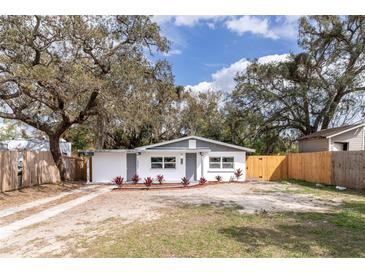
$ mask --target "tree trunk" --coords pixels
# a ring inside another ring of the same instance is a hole
[[[49,136],[50,148],[51,153],[56,164],[58,168],[60,175],[61,181],[65,181],[66,180],[65,175],[66,175],[66,171],[64,163],[62,160],[62,155],[59,144],[60,142],[60,136]]]
[[[340,103],[342,99],[343,95],[344,97],[343,92],[344,88],[338,90],[332,102],[329,106],[327,113],[324,116],[321,128],[321,130],[326,129],[327,129],[336,111],[337,107]]]

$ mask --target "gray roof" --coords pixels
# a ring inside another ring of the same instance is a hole
[[[195,139],[204,141],[220,145],[228,147],[236,148],[236,149],[248,152],[255,152],[255,150],[250,148],[240,146],[218,141],[211,139],[198,136],[197,136],[192,135],[188,136],[171,140],[158,143],[150,145],[139,147],[136,148],[136,150],[143,150],[152,148],[167,144],[169,144],[185,140],[191,139]],[[189,149],[188,147],[185,149]]]
[[[202,137],[198,136],[188,136],[180,138],[154,144],[145,146],[137,147],[134,149],[112,149],[90,150],[80,150],[77,152],[87,154],[97,152],[138,152],[145,151],[146,149],[151,150],[155,148],[163,145],[170,144],[181,141],[190,139],[194,139],[201,140],[207,142],[232,148],[243,151],[250,152],[255,152],[255,150],[253,149],[240,146],[222,142]],[[210,151],[209,147],[198,147],[194,149],[187,147],[171,147],[167,148],[160,148],[159,151],[163,150],[170,151]]]
[[[299,138],[298,140],[312,139],[315,138],[326,138],[330,137],[334,135],[341,134],[341,133],[349,130],[354,129],[358,127],[365,126],[365,124],[363,123],[359,123],[351,125],[346,125],[339,127],[332,128],[321,130],[316,132]]]

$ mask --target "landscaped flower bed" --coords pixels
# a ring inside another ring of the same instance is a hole
[[[150,186],[147,186],[143,183],[134,184],[130,183],[126,183],[121,186],[122,187],[115,188],[112,190],[117,191],[121,191],[142,190],[168,190],[179,189],[198,188],[205,187],[210,185],[225,184],[232,184],[243,183],[245,182],[229,181],[219,181],[221,182],[213,181],[207,181],[207,182],[203,184],[199,184],[199,182],[190,184],[189,185],[185,185],[181,183],[167,183],[157,184],[155,183]]]

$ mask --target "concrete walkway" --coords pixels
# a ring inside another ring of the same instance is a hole
[[[84,187],[80,189],[73,190],[66,192],[60,194],[55,196],[37,200],[35,201],[23,204],[13,207],[0,210],[0,218],[10,215],[35,207],[54,201],[69,195],[77,193],[84,192],[85,190],[89,190],[94,188],[98,186],[96,185],[92,185],[94,186],[90,186]]]
[[[111,187],[106,187],[87,195],[83,196],[62,204],[54,206],[45,210],[30,216],[21,220],[16,221],[7,225],[0,227],[0,240],[4,239],[10,236],[18,230],[26,227],[46,220],[57,215],[58,214],[77,206],[98,196],[104,193],[111,191]]]

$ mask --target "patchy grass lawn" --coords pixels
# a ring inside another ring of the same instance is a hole
[[[135,222],[126,226],[116,218],[109,219],[100,226],[101,236],[91,240],[83,236],[67,253],[73,257],[365,257],[365,197],[362,193],[351,191],[338,191],[331,187],[316,187],[304,182],[291,181],[283,184],[295,185],[294,189],[282,190],[324,196],[332,196],[343,199],[342,206],[329,213],[298,212],[243,214],[239,212],[239,207],[231,207],[215,205],[183,205],[168,209],[164,209],[164,217],[148,222]]]
[[[291,180],[284,180],[280,182],[285,188],[281,190],[288,193],[301,194],[312,194],[318,196],[333,198],[339,197],[340,198],[355,198],[359,197],[361,198],[365,198],[365,191],[348,189],[344,190],[339,190],[334,186],[319,184],[309,182],[298,180],[289,179]]]

